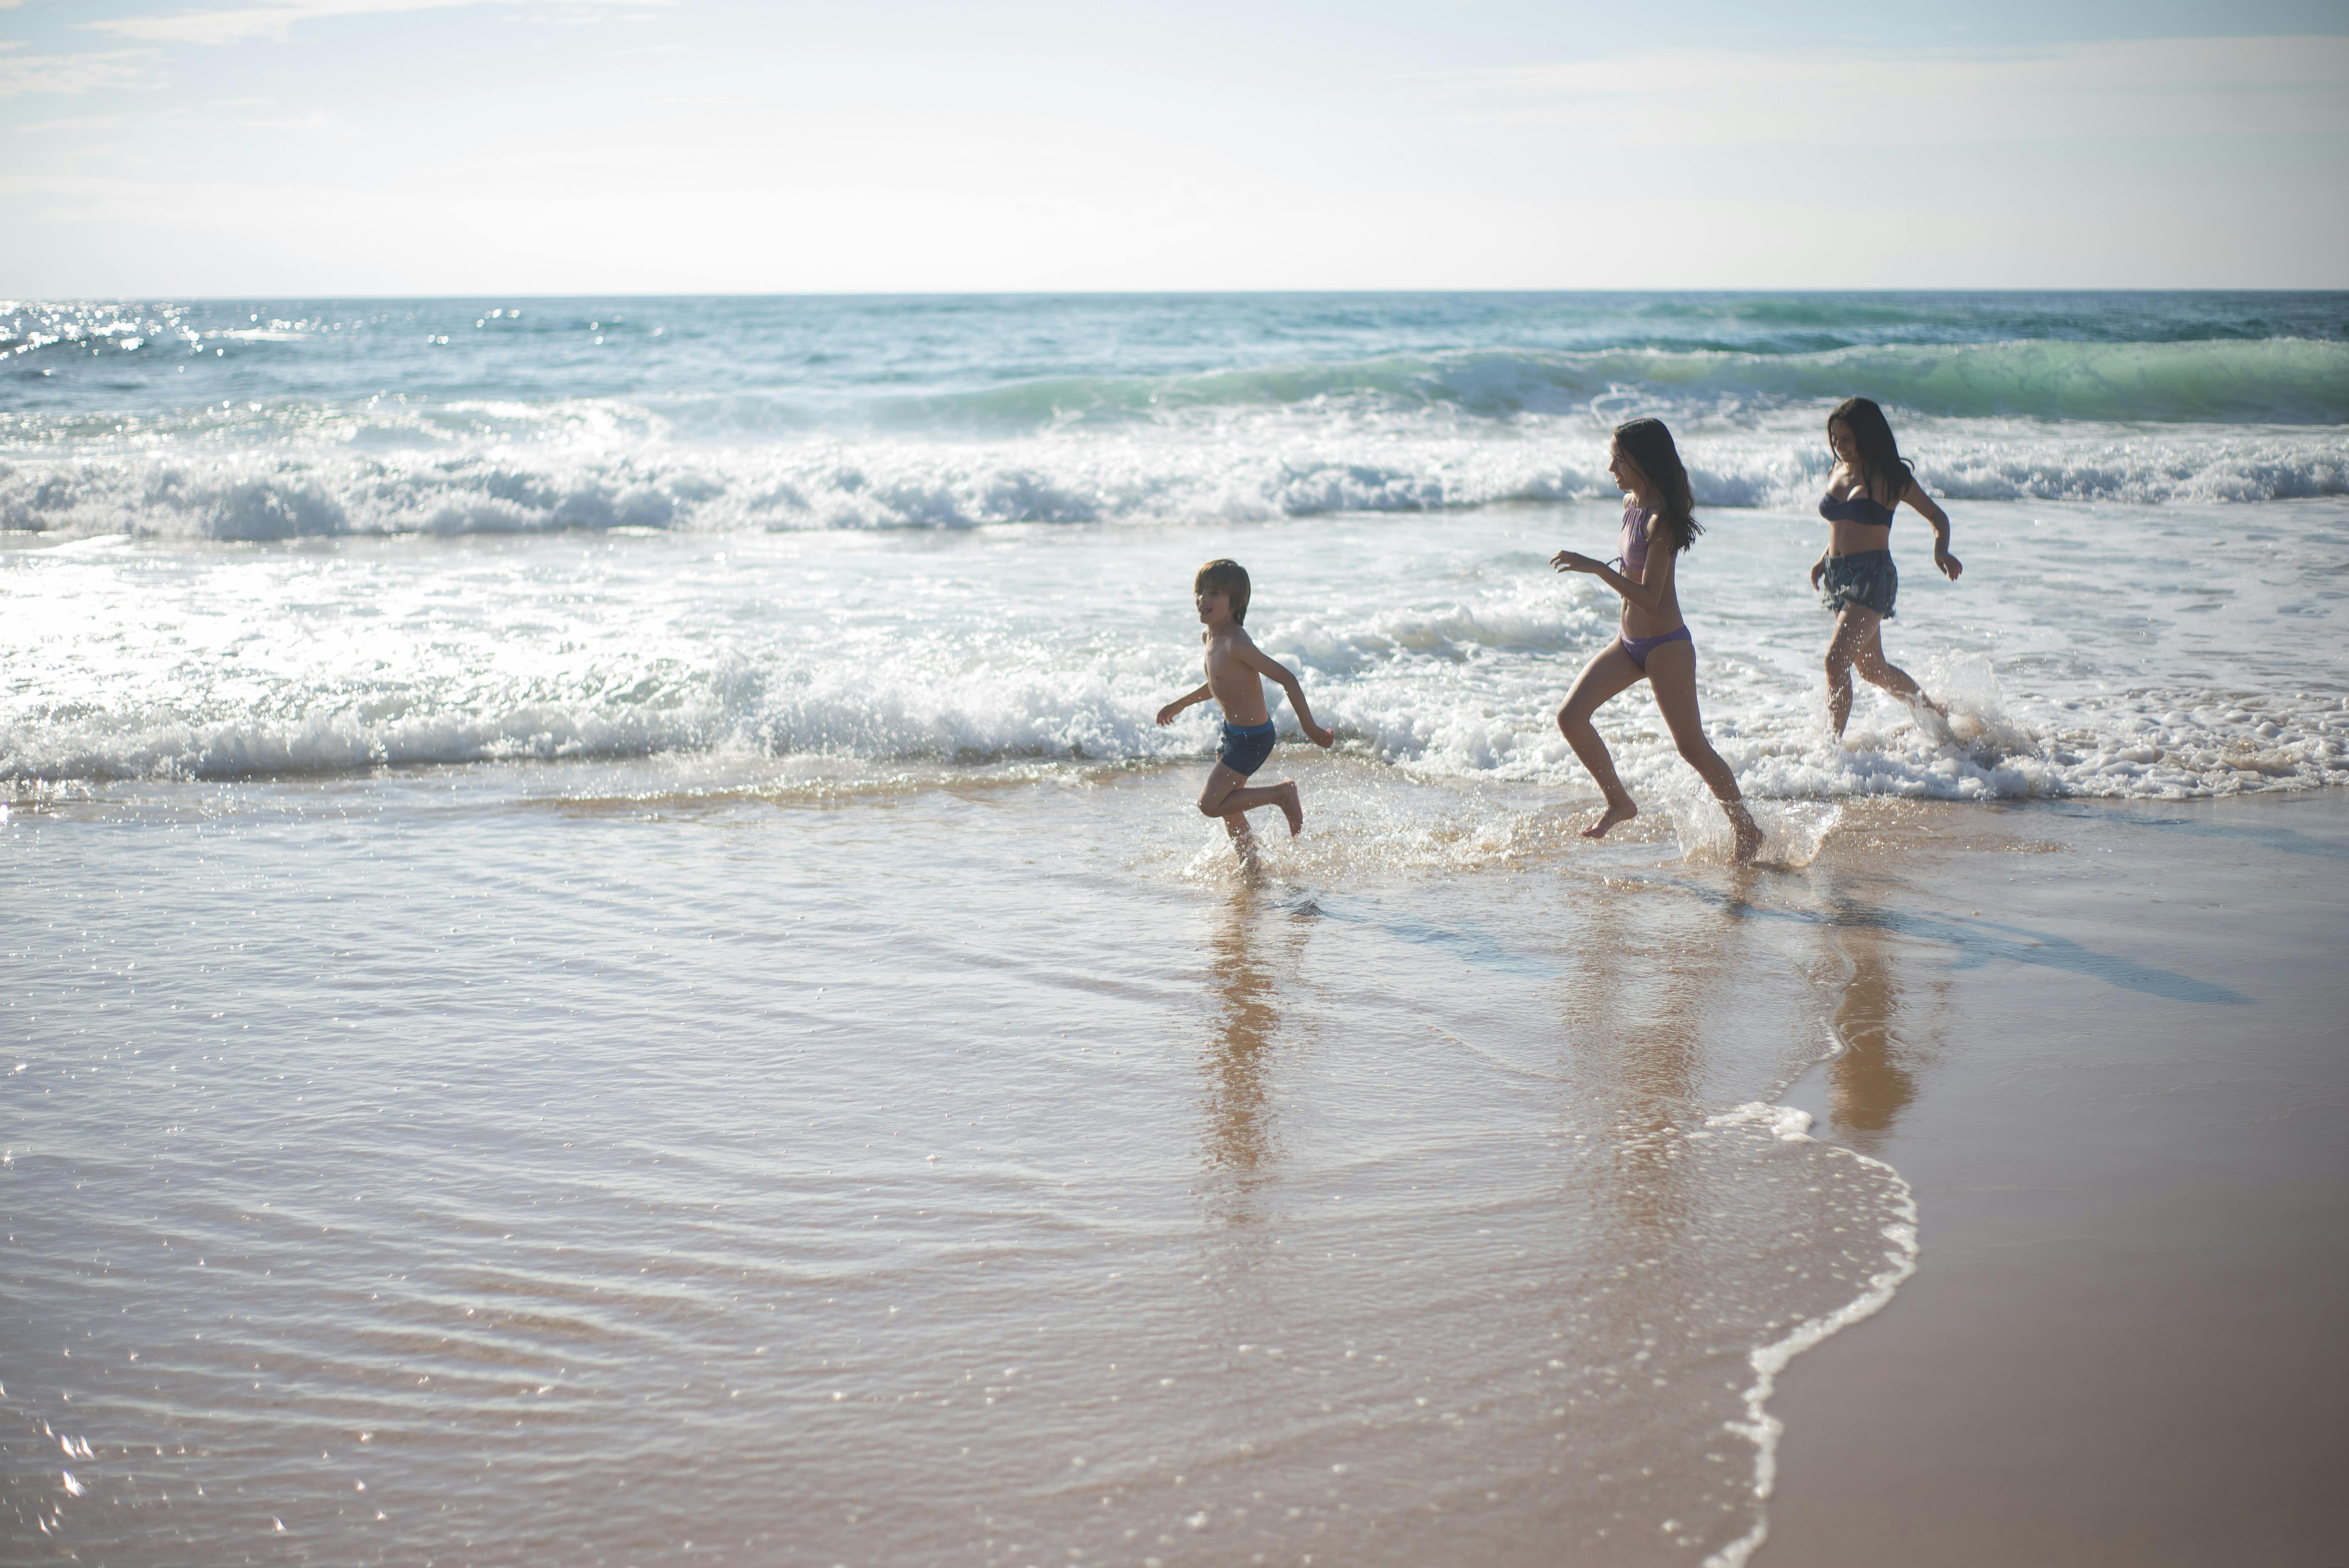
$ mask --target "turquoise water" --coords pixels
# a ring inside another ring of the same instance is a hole
[[[2296,422],[2338,423],[2349,418],[2349,374],[2336,350],[2349,337],[2349,294],[2201,293],[1362,295],[822,297],[285,301],[16,305],[7,307],[11,411],[165,414],[210,397],[336,400],[392,388],[423,399],[689,398],[750,393],[847,424],[892,400],[1066,386],[1116,402],[1117,390],[1205,378],[1201,400],[1278,400],[1286,391],[1373,386],[1379,365],[1483,355],[1599,365],[1611,354],[1687,357],[1716,367],[1725,386],[1750,372],[1757,389],[1799,389],[1806,368],[1850,351],[2034,348],[2049,368],[2114,364],[2112,350],[2196,348],[2207,370],[2143,401],[2077,404],[2021,375],[1976,403],[1911,401],[1888,388],[1879,400],[1930,413],[2023,412],[2052,418],[2209,419],[2240,395],[2281,410],[2297,393]],[[2292,360],[2288,345],[2305,345],[2295,386],[2260,390],[2234,383]],[[194,386],[175,379],[199,353],[220,361]],[[2187,365],[2192,357],[2146,354],[2147,360]]]
[[[1630,412],[1661,413],[1682,429],[1701,503],[1795,505],[1816,477],[1819,410],[1858,388],[1907,417],[1907,440],[1937,493],[1961,499],[2242,500],[2342,493],[2349,485],[2339,427],[2349,419],[2349,297],[2338,295],[1852,295],[1848,296],[1290,296],[16,305],[0,317],[0,528],[237,538],[635,525],[711,529],[1268,518],[1356,510],[1429,510],[1604,493],[1590,441]]]

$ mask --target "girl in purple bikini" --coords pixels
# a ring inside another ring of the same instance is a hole
[[[1935,533],[1934,564],[1952,582],[1960,576],[1962,566],[1950,551],[1951,530],[1948,516],[1917,483],[1878,403],[1857,396],[1839,404],[1827,418],[1827,435],[1837,462],[1818,509],[1832,529],[1827,549],[1811,569],[1809,580],[1838,618],[1826,658],[1830,717],[1838,740],[1844,732],[1854,700],[1853,674],[1947,719],[1947,708],[1932,701],[1904,670],[1888,663],[1880,644],[1882,621],[1893,616],[1898,580],[1888,544],[1896,508],[1904,501],[1927,519]]]
[[[1740,864],[1754,858],[1764,837],[1743,804],[1734,776],[1704,738],[1696,691],[1694,643],[1681,614],[1675,592],[1675,559],[1702,531],[1693,518],[1691,487],[1672,439],[1662,422],[1643,417],[1617,427],[1610,445],[1609,471],[1626,495],[1619,568],[1571,551],[1561,551],[1551,559],[1554,569],[1593,574],[1623,598],[1619,637],[1586,665],[1557,717],[1560,729],[1605,795],[1607,808],[1584,836],[1598,838],[1638,812],[1616,774],[1608,749],[1590,721],[1594,711],[1609,699],[1645,678],[1679,751],[1722,804],[1736,838],[1734,857]]]

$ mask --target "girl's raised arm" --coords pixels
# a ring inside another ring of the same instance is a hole
[[[1550,561],[1556,570],[1586,572],[1598,576],[1629,603],[1644,611],[1657,610],[1671,587],[1676,553],[1668,538],[1659,538],[1656,517],[1649,517],[1649,546],[1640,578],[1635,581],[1606,564],[1576,552],[1561,550]]]
[[[1950,580],[1956,581],[1961,574],[1963,565],[1950,552],[1952,532],[1951,521],[1940,506],[1911,477],[1900,498],[1925,518],[1935,531],[1934,560],[1937,566]]]

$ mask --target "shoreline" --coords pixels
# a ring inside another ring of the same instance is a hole
[[[1916,1271],[1881,1311],[1798,1358],[1779,1376],[1770,1412],[1783,1425],[1761,1564],[1904,1563],[2333,1562],[2339,1546],[2324,1480],[2349,1454],[2323,1393],[2349,1376],[2333,1326],[2349,1307],[2349,1188],[2335,1138],[2349,1077],[2338,1046],[2349,991],[2335,970],[2342,903],[2326,887],[2349,852],[2349,799],[2314,791],[2295,797],[1989,808],[2020,834],[2053,838],[2105,864],[2007,886],[1982,857],[1943,857],[1933,880],[1951,929],[2008,898],[2006,951],[1959,955],[1920,1006],[1913,980],[1885,972],[1946,932],[1859,925],[1836,1021],[1840,1049],[1795,1083],[1779,1103],[1815,1117],[1815,1135],[1888,1160],[1918,1195],[1920,1249]]]
[[[1894,1265],[1867,1281],[1866,1290],[1838,1309],[1802,1324],[1780,1340],[1754,1350],[1749,1358],[1758,1378],[1744,1395],[1749,1420],[1741,1432],[1755,1444],[1754,1490],[1764,1505],[1762,1517],[1746,1534],[1706,1557],[1704,1568],[1744,1568],[1770,1541],[1771,1524],[1768,1503],[1776,1487],[1778,1459],[1785,1430],[1785,1422],[1770,1410],[1779,1382],[1800,1357],[1823,1346],[1834,1337],[1879,1314],[1895,1301],[1899,1291],[1917,1272],[1920,1259],[1919,1214],[1913,1189],[1893,1166],[1854,1152],[1862,1163],[1889,1174],[1905,1193],[1905,1210],[1895,1223],[1883,1227],[1882,1235],[1903,1249]],[[1808,1131],[1792,1127],[1791,1118],[1782,1123],[1781,1137],[1808,1140]]]

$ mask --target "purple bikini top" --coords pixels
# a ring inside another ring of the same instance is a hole
[[[1636,580],[1642,578],[1648,550],[1647,531],[1651,514],[1628,502],[1624,512],[1620,539],[1620,558],[1622,574]]]

